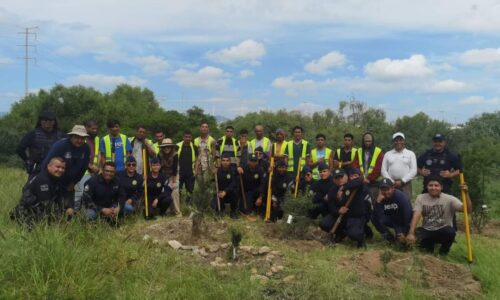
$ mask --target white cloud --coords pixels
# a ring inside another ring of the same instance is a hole
[[[138,77],[134,76],[121,76],[115,75],[93,74],[80,74],[82,75],[73,76],[66,79],[63,83],[70,85],[82,85],[106,90],[111,89],[118,85],[123,84],[128,84],[134,86],[144,86],[147,81]]]
[[[0,68],[3,65],[13,64],[14,62],[15,61],[7,57],[0,57]]]
[[[75,56],[87,53],[90,53],[98,55],[103,55],[112,52],[116,51],[117,45],[115,41],[111,38],[107,36],[96,36],[98,37],[90,36],[80,36],[78,41],[70,45],[65,45],[55,50],[56,54],[63,56]]]
[[[446,80],[438,81],[432,84],[429,89],[430,92],[444,93],[453,92],[461,92],[469,89],[469,87],[465,82],[453,80],[454,79],[448,79]]]
[[[247,78],[252,77],[254,76],[254,72],[250,70],[244,69],[246,70],[241,70],[239,74],[240,78]]]
[[[314,60],[308,63],[304,66],[304,70],[310,73],[317,74],[324,74],[328,72],[331,68],[343,66],[347,61],[345,55],[341,53],[336,51],[332,51],[318,59],[319,60]]]
[[[144,74],[149,75],[159,75],[165,73],[169,66],[168,61],[161,57],[151,55],[151,56],[136,57],[131,59],[132,64],[140,66]]]
[[[183,68],[176,70],[171,78],[171,80],[184,87],[196,88],[200,88],[212,90],[223,90],[227,89],[230,81],[230,75],[223,70],[222,69],[210,66],[207,66],[197,71],[193,71]]]
[[[206,55],[207,58],[213,61],[226,64],[237,63],[248,63],[254,65],[260,64],[260,60],[266,53],[266,49],[263,44],[250,39],[248,39],[235,46],[228,48],[223,49],[215,52],[209,51]]]
[[[328,79],[324,81],[315,81],[310,79],[298,80],[293,77],[295,76],[289,76],[285,77],[279,77],[273,80],[272,86],[275,88],[284,90],[286,95],[291,96],[297,96],[299,92],[314,92],[321,88],[334,85],[335,81],[331,79]]]
[[[464,98],[459,101],[459,104],[464,105],[500,105],[500,98],[496,97],[488,99],[482,96],[471,96]]]
[[[324,111],[325,110],[325,106],[314,103],[312,102],[306,101],[301,103],[295,107],[290,110],[292,111],[296,111],[300,112],[304,114],[308,114],[308,115],[312,114],[316,112]]]
[[[483,65],[496,64],[500,63],[500,48],[485,48],[483,49],[473,49],[466,51],[459,55],[460,61],[465,64],[476,65]]]
[[[402,60],[385,58],[367,64],[364,69],[367,76],[380,79],[392,79],[415,78],[419,78],[431,75],[433,73],[432,69],[428,65],[425,56],[418,54],[416,55],[412,55],[409,59],[400,59]]]

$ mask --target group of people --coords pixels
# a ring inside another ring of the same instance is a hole
[[[25,163],[29,178],[23,189],[21,201],[11,213],[12,218],[28,224],[63,214],[70,218],[79,210],[89,221],[101,218],[115,222],[120,217],[143,211],[148,219],[169,214],[180,216],[180,190],[187,190],[186,201],[189,205],[197,181],[214,179],[215,190],[210,206],[221,216],[228,204],[231,218],[243,217],[253,220],[259,215],[272,222],[284,217],[283,202],[295,200],[286,193],[309,195],[314,203],[307,215],[313,219],[321,218],[319,225],[321,229],[332,234],[333,242],[339,242],[346,237],[356,242],[358,247],[364,247],[367,239],[373,237],[370,221],[384,239],[392,243],[411,244],[416,242],[427,251],[433,252],[436,244],[441,244],[439,253],[446,256],[455,238],[456,228],[454,224],[455,213],[463,210],[462,202],[451,195],[452,178],[460,174],[462,167],[458,157],[447,149],[445,137],[441,134],[433,135],[432,148],[418,157],[405,146],[405,135],[399,131],[392,136],[394,148],[386,152],[376,145],[373,133],[364,133],[359,148],[354,147],[354,136],[349,133],[344,134],[342,147],[331,149],[326,146],[326,135],[316,134],[314,145],[303,138],[303,127],[296,126],[291,130],[292,138],[287,141],[287,132],[283,129],[276,130],[274,139],[267,138],[263,125],[256,125],[253,129],[256,138],[249,140],[249,130],[241,129],[236,138],[233,126],[226,126],[223,137],[216,139],[210,135],[208,122],[200,124],[200,135],[196,137],[188,130],[183,132],[182,141],[175,143],[161,131],[154,132],[154,141],[147,139],[147,128],[138,125],[134,137],[128,137],[120,132],[120,121],[112,119],[107,122],[108,134],[98,137],[98,122],[90,120],[83,125],[75,125],[71,132],[65,134],[59,131],[54,113],[42,112],[35,128],[20,141],[17,152]],[[412,181],[419,173],[423,178],[423,191],[412,204]],[[467,192],[467,187],[464,183],[459,187]],[[472,209],[467,193],[468,209]]]

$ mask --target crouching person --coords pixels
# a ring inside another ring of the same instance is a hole
[[[126,160],[126,169],[118,173],[117,177],[125,192],[126,197],[125,203],[121,204],[122,210],[124,215],[129,215],[135,212],[137,207],[141,204],[140,202],[143,195],[143,177],[137,173],[137,164],[136,160],[133,156],[129,156]]]
[[[427,192],[418,196],[415,202],[413,217],[411,223],[409,232],[406,238],[409,243],[417,241],[419,246],[429,253],[433,253],[436,244],[440,244],[439,255],[447,255],[455,238],[456,232],[453,226],[453,215],[457,212],[463,212],[463,206],[460,200],[448,194],[442,193],[443,187],[441,178],[433,178],[428,180],[427,185]],[[467,195],[467,204],[469,212],[473,210],[467,186],[461,184],[460,189],[465,191]],[[416,229],[416,226],[422,217],[422,226]]]
[[[151,166],[151,171],[148,175],[147,180],[147,184],[148,208],[147,215],[144,216],[148,219],[154,219],[157,214],[165,215],[166,210],[170,206],[171,200],[172,189],[168,186],[168,178],[164,173],[160,172],[161,166],[160,160],[158,158],[154,158],[150,160]],[[163,193],[165,194],[160,198],[160,195]],[[170,191],[170,197],[167,196]]]
[[[314,182],[310,189],[313,193],[313,206],[308,213],[310,218],[315,219],[320,215],[323,217],[327,216],[328,214],[327,196],[330,189],[332,185],[331,171],[326,163],[320,163],[318,166],[319,176],[319,180]]]
[[[412,216],[412,208],[410,200],[405,193],[395,188],[392,180],[388,178],[384,178],[380,183],[379,187],[380,191],[374,205],[374,209],[372,218],[372,222],[375,227],[380,233],[383,238],[391,243],[397,241],[402,244],[406,244],[406,236],[408,233]],[[393,228],[394,232],[393,234],[389,228]]]
[[[283,211],[282,206],[285,200],[285,196],[287,191],[289,190],[289,186],[291,182],[291,178],[288,172],[286,163],[282,160],[278,160],[276,165],[271,183],[272,190],[271,209],[271,216],[270,218],[272,222],[276,222],[279,219],[283,218]]]
[[[363,183],[363,179],[359,178],[349,181],[344,169],[336,169],[333,175],[333,185],[329,191],[328,196],[328,205],[329,213],[320,223],[320,228],[325,231],[334,234],[335,238],[332,242],[339,242],[347,236],[352,240],[357,242],[357,248],[365,247],[365,233],[364,229],[366,222],[365,190],[362,189]],[[342,215],[342,220],[336,231],[332,233],[331,231],[337,220]]]
[[[65,171],[65,162],[63,158],[57,157],[53,157],[49,162],[46,168],[29,180],[23,188],[21,201],[10,214],[11,219],[15,220],[21,224],[25,224],[30,227],[36,223],[56,216],[60,214],[65,210],[66,214],[70,217],[74,213],[72,208],[67,207],[63,200],[63,189],[60,180]]]
[[[237,208],[238,202],[238,184],[235,170],[231,167],[231,163],[230,156],[223,154],[221,159],[220,166],[217,170],[217,188],[218,194],[214,196],[211,203],[211,207],[222,217],[225,210],[226,203],[230,205],[230,216],[233,220],[238,218]]]
[[[255,209],[257,213],[261,213],[264,206],[263,199],[265,183],[265,172],[258,164],[258,157],[253,153],[248,155],[248,162],[246,166],[242,170],[243,183],[243,187],[245,194],[246,204],[239,208],[241,212],[246,215],[251,214]]]
[[[85,183],[83,198],[82,198],[85,208],[86,216],[89,221],[93,221],[100,217],[115,223],[119,212],[119,203],[124,203],[126,199],[126,194],[121,184],[115,176],[116,170],[115,164],[112,162],[107,162],[103,165],[103,173],[93,177]]]

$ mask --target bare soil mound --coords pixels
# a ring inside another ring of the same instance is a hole
[[[341,267],[351,270],[354,270],[363,282],[368,285],[389,289],[401,290],[406,282],[421,289],[423,293],[427,294],[431,297],[442,299],[457,298],[465,299],[480,295],[481,291],[480,283],[474,279],[469,269],[462,265],[450,263],[429,255],[419,255],[412,253],[396,253],[392,251],[387,251],[376,250],[368,251],[353,256],[340,259],[339,263]]]

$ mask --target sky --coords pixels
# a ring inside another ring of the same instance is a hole
[[[340,101],[355,99],[371,107],[385,109],[389,121],[422,111],[434,118],[457,124],[484,112],[500,110],[500,0],[464,1],[423,0],[419,1],[359,0],[296,0],[196,1],[144,0],[138,1],[98,0],[47,0],[41,1],[3,0],[0,4],[0,111],[8,111],[12,104],[24,97],[24,54],[25,27],[36,27],[28,37],[29,56],[35,58],[29,62],[29,92],[36,92],[40,89],[49,89],[56,84],[89,86],[104,92],[111,91],[119,84],[125,83],[152,89],[163,108],[184,111],[195,104],[211,114],[231,117],[252,111],[286,109],[311,113],[329,108],[335,110]]]

